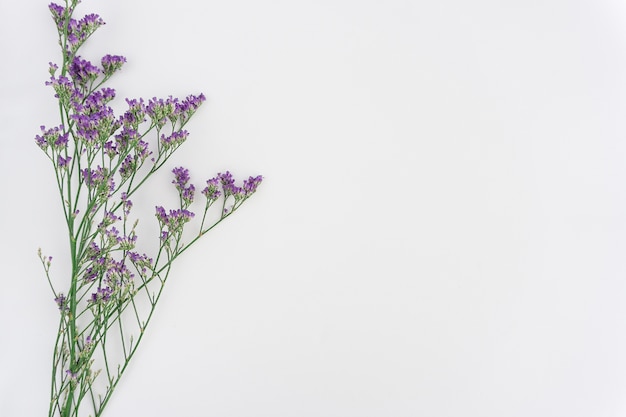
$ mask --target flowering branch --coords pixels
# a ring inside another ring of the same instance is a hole
[[[96,417],[101,415],[142,340],[175,260],[210,230],[237,210],[256,190],[262,180],[262,176],[250,177],[239,187],[228,171],[206,181],[206,186],[201,192],[204,198],[204,209],[197,231],[189,243],[182,239],[195,214],[190,210],[196,194],[187,169],[179,166],[173,169],[173,184],[179,195],[179,206],[171,210],[157,205],[155,215],[159,226],[158,249],[152,257],[136,250],[138,220],[131,219],[132,197],[149,178],[161,168],[188,137],[185,126],[206,98],[203,94],[179,98],[126,99],[128,109],[118,118],[108,104],[115,98],[115,90],[102,86],[127,62],[125,57],[105,54],[98,67],[78,54],[82,46],[104,22],[97,14],[89,14],[78,20],[72,17],[79,0],[65,0],[64,6],[52,3],[49,7],[58,31],[63,61],[60,65],[49,63],[50,80],[46,84],[54,89],[59,108],[60,125],[50,128],[44,126],[34,140],[52,163],[68,232],[71,266],[71,274],[64,291],[57,291],[50,274],[52,257],[38,253],[60,314],[59,327],[53,353],[50,402],[48,416],[77,417],[82,406],[87,403]],[[221,201],[221,212],[211,222],[207,213],[217,201]]]

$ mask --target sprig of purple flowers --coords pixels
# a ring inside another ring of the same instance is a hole
[[[159,227],[157,252],[150,256],[138,250],[137,220],[131,218],[133,203],[131,199],[148,179],[163,166],[189,136],[185,126],[205,100],[203,93],[179,98],[126,99],[127,110],[117,117],[109,104],[116,96],[115,90],[103,85],[126,64],[126,57],[106,54],[97,65],[78,55],[82,46],[104,22],[97,14],[89,14],[79,19],[72,17],[79,0],[65,0],[63,5],[52,3],[49,7],[58,32],[63,62],[49,64],[50,79],[46,84],[52,88],[59,103],[60,123],[52,127],[43,126],[34,140],[52,163],[69,234],[72,272],[62,291],[57,290],[50,275],[52,257],[39,253],[60,316],[59,331],[54,348],[49,416],[77,417],[81,409],[88,407],[95,417],[101,416],[144,335],[175,259],[214,227],[234,212],[254,193],[262,180],[261,176],[250,177],[238,186],[229,170],[209,179],[200,193],[205,197],[202,217],[196,232],[190,235],[185,231],[195,218],[194,205],[197,195],[188,168],[175,166],[173,184],[179,196],[179,206],[169,209],[156,205],[155,216]],[[207,222],[209,209],[221,200],[221,210],[213,221]],[[182,239],[191,236],[188,244]]]

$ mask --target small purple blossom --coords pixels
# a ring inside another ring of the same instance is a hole
[[[163,207],[157,205],[156,210],[156,216],[161,226],[162,227],[166,226],[169,231],[181,231],[185,223],[189,222],[195,215],[194,213],[188,210],[184,209],[170,210],[168,215]]]
[[[89,266],[85,271],[83,275],[83,280],[86,282],[93,282],[100,274],[100,269],[96,267],[92,266]]]
[[[55,3],[52,3],[48,6],[53,16],[53,18],[58,27],[62,27],[62,25],[60,26],[61,22],[64,20],[65,16],[65,8]]]
[[[126,61],[126,57],[116,55],[112,55],[106,54],[101,60],[101,64],[103,68],[105,76],[110,76],[116,71],[120,69]]]
[[[160,129],[164,126],[168,119],[175,118],[176,105],[177,99],[173,99],[171,96],[166,99],[158,99],[154,97],[148,101],[148,105],[146,107],[146,114],[151,118],[153,123]]]
[[[152,154],[148,147],[149,145],[148,143],[142,140],[138,140],[135,147],[135,152],[137,157],[143,162],[148,156]]]
[[[132,280],[134,276],[127,267],[123,260],[118,260],[110,259],[107,265],[106,276],[106,282],[108,282],[110,286],[114,287],[118,287],[132,285]]]
[[[76,56],[72,62],[69,68],[70,76],[71,74],[72,79],[82,87],[86,87],[88,83],[92,82],[98,77],[101,72],[101,70],[89,61],[83,59],[79,56]]]
[[[55,91],[55,97],[59,99],[62,104],[69,106],[75,106],[83,100],[83,96],[82,92],[75,88],[74,84],[69,78],[65,76],[61,76],[57,77],[52,76],[49,81],[46,82],[45,85],[52,86]]]
[[[195,193],[195,188],[193,184],[187,185],[190,179],[189,173],[188,169],[181,167],[177,167],[172,170],[176,178],[172,182],[178,191],[181,198],[186,206],[190,205],[193,201]]]
[[[58,155],[57,159],[57,163],[59,167],[66,168],[69,164],[70,160],[71,162],[72,157],[69,156],[65,158],[60,155]]]
[[[91,297],[88,301],[93,304],[97,304],[98,302],[102,302],[106,303],[106,302],[110,301],[113,291],[110,287],[104,287],[106,288],[99,287],[95,293],[92,293]]]
[[[153,259],[148,257],[146,254],[140,255],[136,252],[129,252],[128,255],[130,260],[137,269],[141,276],[145,276],[148,270],[153,270]]]
[[[128,154],[122,163],[119,170],[122,180],[125,180],[129,178],[135,172],[137,164],[136,163],[136,158]]]
[[[181,125],[185,123],[195,112],[206,99],[203,93],[197,96],[191,95],[187,96],[181,103],[176,103],[176,111],[178,115]]]
[[[142,123],[146,120],[146,107],[142,98],[138,99],[128,99],[127,97],[126,101],[129,107],[129,109],[120,117],[120,121],[123,126],[133,127],[135,130]]]
[[[115,188],[115,183],[108,170],[99,166],[94,170],[86,168],[81,171],[81,176],[83,181],[90,189],[95,190],[99,194],[103,196],[111,196]]]
[[[60,311],[66,311],[70,309],[67,305],[67,300],[64,294],[63,293],[59,293],[59,295],[54,299]]]
[[[98,229],[104,229],[109,226],[115,223],[116,221],[121,220],[121,218],[111,211],[105,211],[103,216],[103,220],[97,225]]]
[[[218,173],[218,177],[222,185],[222,189],[224,194],[224,197],[227,198],[232,195],[236,198],[243,196],[243,189],[235,185],[235,181],[232,176],[232,175],[228,170],[224,173]]]
[[[92,34],[101,26],[106,23],[96,14],[88,14],[78,21],[71,18],[67,21],[67,16],[69,16],[74,12],[71,9],[68,14],[63,7],[55,4],[51,4],[50,9],[53,15],[54,20],[60,33],[64,32],[67,25],[67,43],[66,48],[69,55],[74,54],[87,39]]]
[[[118,238],[118,243],[121,249],[125,251],[128,251],[134,249],[137,239],[137,235],[133,233],[132,234],[127,236],[123,236],[120,238]]]
[[[190,178],[188,169],[181,167],[177,167],[172,170],[172,172],[175,176],[175,178],[172,182],[178,190],[184,189]]]
[[[235,181],[230,172],[226,171],[225,173],[218,173],[217,177],[221,183],[223,192],[225,197],[233,196],[237,202],[248,197],[255,192],[258,186],[262,181],[262,176],[250,177],[243,182],[243,187],[235,186]]]
[[[35,140],[37,144],[42,150],[47,151],[48,147],[52,147],[55,151],[61,150],[66,148],[68,143],[68,133],[63,133],[64,128],[62,124],[60,126],[48,129],[44,126],[40,127],[42,134],[40,135],[36,135]]]
[[[171,133],[171,135],[166,137],[164,134],[161,135],[160,142],[164,149],[168,149],[172,147],[176,147],[181,145],[188,137],[188,132],[185,130],[176,131]]]
[[[202,195],[203,193],[209,201],[215,201],[220,197],[221,193],[218,187],[219,187],[220,181],[219,177],[215,177],[206,181],[207,185],[202,191]]]
[[[131,200],[129,200],[126,192],[122,192],[121,194],[121,198],[123,205],[125,217],[129,215],[133,204]]]
[[[54,63],[50,62],[49,63],[49,72],[52,77],[53,77],[58,69],[58,65]]]
[[[258,186],[262,181],[262,177],[263,176],[259,175],[255,177],[249,176],[248,180],[244,180],[243,187],[246,196],[253,194],[256,190]]]
[[[124,124],[121,130],[115,137],[116,143],[116,147],[120,153],[125,153],[130,145],[131,144],[139,139],[139,133],[134,127]]]

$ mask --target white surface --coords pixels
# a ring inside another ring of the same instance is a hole
[[[262,172],[266,180],[252,201],[179,262],[144,345],[106,412],[110,416],[331,417],[626,417],[626,139],[626,8],[620,1],[510,0],[267,1],[83,1],[82,12],[98,12],[108,23],[94,37],[85,55],[123,54],[130,62],[112,82],[120,98],[204,92],[208,99],[190,127],[191,138],[171,165],[186,164],[199,181],[227,168],[240,177]],[[66,241],[49,165],[32,140],[40,124],[55,124],[55,104],[44,84],[48,60],[58,60],[53,29],[44,1],[2,2],[0,99],[3,149],[0,153],[2,253],[0,304],[0,416],[42,416],[47,410],[50,359],[57,313],[35,253],[39,245],[56,259],[55,273],[62,275]]]

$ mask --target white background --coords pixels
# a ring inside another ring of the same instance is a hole
[[[121,98],[163,96],[204,92],[208,99],[190,125],[191,137],[167,169],[184,163],[198,182],[228,168],[240,178],[261,172],[266,180],[252,200],[178,263],[146,340],[108,409],[108,416],[331,417],[626,417],[626,6],[620,0],[390,0],[204,1],[192,0],[85,1],[79,13],[97,12],[107,21],[84,52],[91,59],[109,53],[126,55],[129,63],[111,82]],[[45,1],[0,2],[0,96],[1,132],[0,417],[42,416],[47,412],[50,361],[58,313],[35,253],[38,247],[54,257],[53,273],[61,281],[67,268],[66,238],[50,165],[33,140],[41,124],[58,125],[52,91],[45,87],[48,60],[59,62],[55,34]],[[167,174],[153,182],[154,200],[145,201],[146,222],[153,221],[153,205],[172,196]]]

